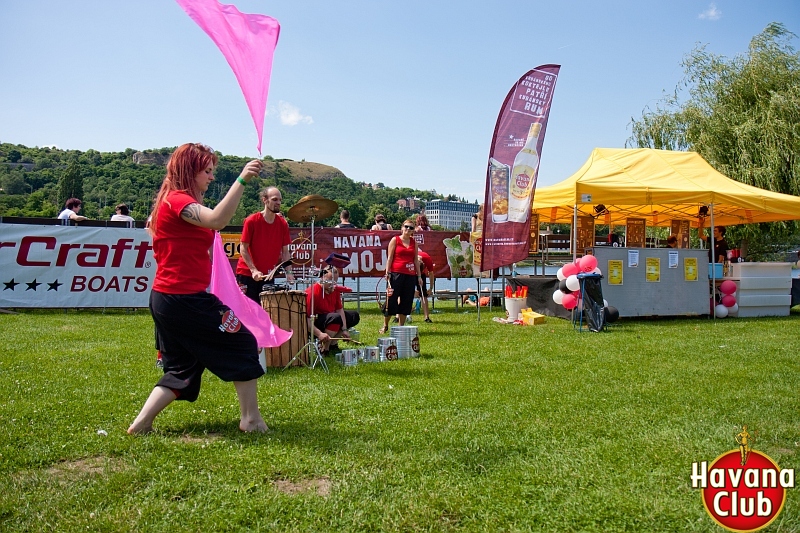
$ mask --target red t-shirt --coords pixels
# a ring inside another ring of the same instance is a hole
[[[418,254],[420,256],[420,260],[423,265],[422,272],[423,275],[427,275],[431,272],[433,272],[434,266],[431,256],[425,252],[419,249]]]
[[[396,244],[393,261],[391,265],[390,272],[395,273],[400,273],[412,275],[416,275],[415,261],[416,247],[415,241],[411,239],[410,244],[407,248],[399,237],[394,238]]]
[[[315,283],[312,287],[306,290],[306,307],[308,316],[314,314],[321,315],[336,312],[343,307],[340,293],[336,290],[326,295],[322,287],[319,283]],[[313,307],[316,308],[316,313],[313,312],[311,298],[311,290],[314,290],[314,303]]]
[[[205,291],[210,283],[212,267],[209,252],[213,243],[214,233],[211,229],[203,228],[189,223],[180,218],[180,213],[185,207],[193,203],[198,203],[194,197],[183,191],[170,192],[159,209],[155,235],[153,237],[153,251],[157,268],[152,290],[168,294],[191,294]]]
[[[247,217],[244,222],[241,238],[241,242],[249,244],[249,252],[256,268],[265,274],[272,270],[280,261],[283,246],[287,246],[291,243],[288,224],[282,215],[277,215],[271,224],[266,222],[262,213],[258,212]],[[248,276],[252,273],[241,256],[237,262],[236,273]]]

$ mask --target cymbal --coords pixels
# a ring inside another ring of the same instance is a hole
[[[314,194],[303,197],[294,207],[290,208],[287,214],[292,221],[300,223],[309,222],[313,219],[318,220],[324,219],[335,213],[338,208],[338,204],[334,201],[326,199],[320,195]]]

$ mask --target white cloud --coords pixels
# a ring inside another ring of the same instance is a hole
[[[718,9],[714,3],[711,3],[706,11],[703,12],[698,15],[698,18],[704,20],[709,20],[714,21],[720,19],[722,16],[722,12]]]
[[[282,125],[294,126],[300,123],[309,124],[313,124],[313,117],[302,115],[298,107],[284,101],[279,101],[277,108],[277,114]],[[269,114],[275,114],[274,107]]]

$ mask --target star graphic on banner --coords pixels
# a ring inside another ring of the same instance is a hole
[[[21,284],[17,282],[12,278],[12,280],[8,282],[3,282],[5,286],[6,287],[2,290],[7,290],[9,289],[13,291],[15,290],[16,285],[17,285]]]
[[[64,285],[60,283],[56,279],[54,282],[50,283],[48,283],[48,291],[53,290],[57,291],[59,286]]]
[[[31,282],[26,283],[27,287],[26,291],[28,290],[32,290],[36,291],[38,286],[42,284],[35,279]]]

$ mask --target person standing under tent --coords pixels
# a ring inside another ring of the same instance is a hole
[[[728,245],[724,237],[726,232],[726,228],[721,226],[715,226],[713,229],[713,245],[709,245],[709,263],[725,263],[727,260]],[[708,243],[708,237],[703,230],[705,218],[700,216],[698,231],[698,237],[705,242]]]

